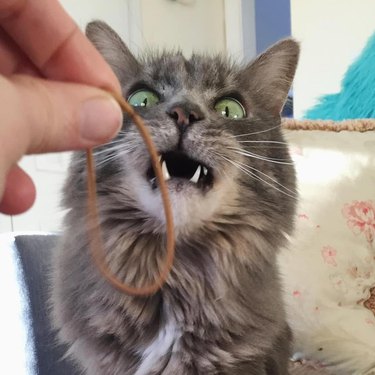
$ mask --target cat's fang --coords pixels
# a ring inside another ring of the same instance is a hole
[[[207,168],[203,166],[203,172],[204,176],[207,176],[208,172],[208,169]]]
[[[162,164],[162,170],[163,176],[165,181],[169,180],[171,178],[165,161],[163,161]]]
[[[189,180],[192,182],[196,184],[197,184],[200,177],[201,171],[201,165],[198,165],[197,169],[196,169],[195,173],[191,179]]]

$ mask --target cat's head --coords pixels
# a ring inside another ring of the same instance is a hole
[[[248,65],[238,66],[223,57],[194,55],[188,59],[179,52],[165,52],[149,53],[136,59],[114,31],[102,22],[93,22],[87,26],[87,35],[111,66],[121,83],[123,95],[142,117],[149,129],[161,158],[161,162],[173,205],[175,224],[178,231],[188,231],[206,224],[243,217],[254,218],[254,225],[261,225],[267,215],[277,220],[291,220],[295,200],[294,170],[280,130],[280,114],[289,90],[296,68],[299,52],[298,44],[292,40],[285,40],[275,45]],[[106,204],[117,212],[132,210],[134,217],[139,217],[147,229],[156,231],[163,227],[164,215],[160,196],[148,153],[133,123],[125,116],[123,129],[114,141],[96,150],[96,158],[98,178],[98,191],[102,204]]]

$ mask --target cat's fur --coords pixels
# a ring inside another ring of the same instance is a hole
[[[78,152],[72,161],[64,195],[64,204],[70,210],[65,219],[65,228],[55,261],[53,276],[53,320],[61,341],[69,345],[69,353],[89,375],[165,375],[226,374],[234,375],[287,374],[291,335],[286,322],[275,258],[292,230],[295,207],[295,174],[280,128],[280,112],[294,76],[300,48],[294,40],[285,40],[274,46],[247,66],[237,66],[223,58],[195,55],[186,60],[180,52],[148,54],[138,61],[113,31],[103,23],[95,22],[87,27],[88,36],[111,65],[120,80],[125,98],[134,87],[148,86],[160,95],[162,101],[151,109],[138,109],[149,128],[160,153],[178,149],[210,168],[214,176],[213,186],[203,190],[174,178],[168,182],[173,207],[176,230],[176,258],[172,272],[162,290],[147,298],[131,297],[118,292],[101,277],[90,256],[86,226],[86,178],[84,156]],[[133,123],[125,116],[123,131],[113,143],[97,149],[97,181],[100,218],[107,259],[112,270],[120,279],[135,286],[140,286],[153,280],[164,260],[165,250],[164,216],[158,188],[153,189],[146,176],[151,160]],[[240,99],[247,112],[247,118],[234,120],[222,117],[212,109],[217,98],[228,96]],[[175,105],[192,108],[200,118],[182,131],[168,112]]]

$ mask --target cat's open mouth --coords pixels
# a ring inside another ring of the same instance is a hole
[[[182,152],[173,151],[161,154],[160,161],[165,181],[176,179],[184,180],[189,183],[193,184],[199,188],[206,189],[212,186],[213,182],[213,175],[211,169],[203,164],[192,159]],[[147,172],[147,177],[154,189],[157,187],[157,183],[154,172],[151,165]]]

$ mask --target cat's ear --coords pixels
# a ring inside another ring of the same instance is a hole
[[[93,21],[88,24],[86,28],[86,35],[109,64],[121,83],[124,85],[130,76],[134,76],[139,72],[140,64],[130,51],[117,33],[112,28],[102,21]]]
[[[259,103],[261,107],[267,110],[273,115],[280,115],[286,99],[294,77],[298,61],[300,48],[298,43],[292,39],[286,39],[279,42],[271,47],[259,56],[245,68],[242,74],[245,74],[246,79],[250,85],[250,89],[253,94],[255,101]]]

